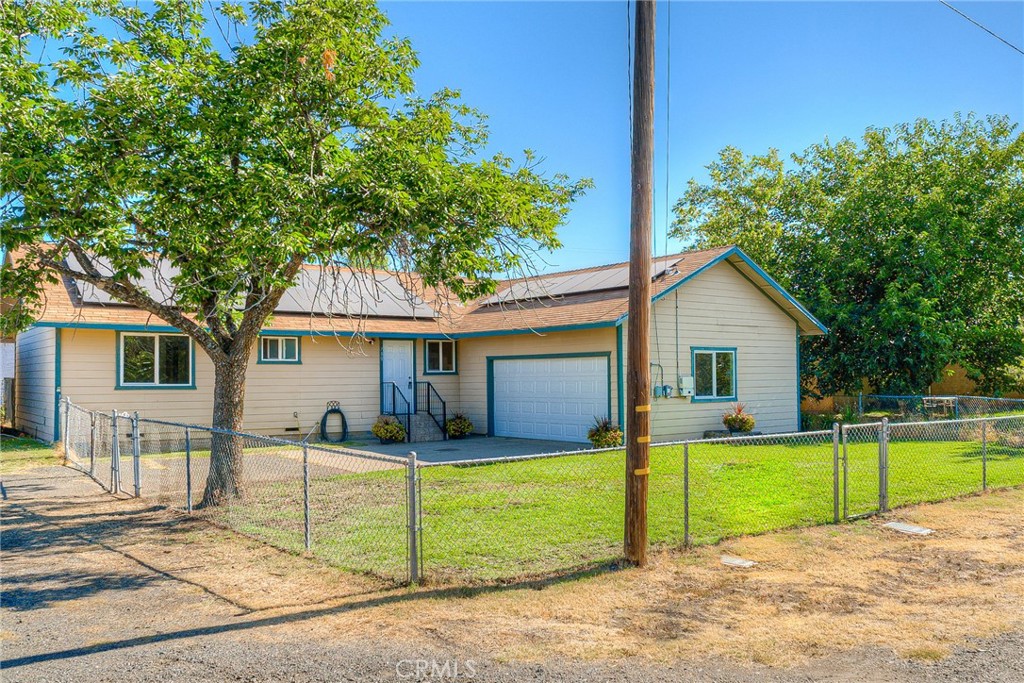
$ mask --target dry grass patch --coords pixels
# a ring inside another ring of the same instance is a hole
[[[308,558],[288,554],[197,520],[189,520],[134,502],[99,497],[92,504],[78,503],[77,513],[111,521],[104,543],[231,606],[232,621],[288,615],[286,621],[245,631],[245,638],[295,637],[324,643],[374,640],[459,651],[483,658],[536,661],[562,657],[587,660],[637,659],[652,662],[711,659],[782,666],[872,646],[891,648],[903,657],[924,660],[940,659],[964,641],[1024,627],[1024,490],[1011,490],[955,501],[898,510],[885,518],[737,539],[687,552],[658,552],[648,568],[608,572],[570,580],[550,580],[514,587],[390,589],[375,580],[345,573]],[[890,518],[936,528],[936,534],[926,538],[905,536],[881,527]],[[748,570],[726,568],[718,560],[723,552],[759,562]],[[186,626],[194,617],[183,608],[179,621]],[[107,553],[111,569],[124,559]]]
[[[387,623],[387,637],[470,643],[497,658],[539,660],[554,656],[600,660],[636,657],[662,662],[709,657],[774,665],[798,664],[811,658],[869,646],[892,647],[900,656],[924,659],[942,656],[970,637],[994,635],[1024,625],[1024,491],[1017,490],[953,502],[900,510],[888,517],[933,527],[938,533],[930,538],[907,537],[882,528],[883,519],[740,539],[682,554],[660,553],[648,569],[623,571],[536,589],[518,589],[387,606],[370,614],[353,614],[331,627],[335,633],[354,635],[368,622]],[[748,570],[727,569],[718,562],[722,552],[757,560],[759,566]]]

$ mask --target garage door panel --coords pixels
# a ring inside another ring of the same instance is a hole
[[[496,435],[517,437],[587,442],[586,434],[595,418],[608,417],[608,365],[606,357],[579,357],[559,359],[517,359],[497,360],[493,362],[494,414],[494,430]]]

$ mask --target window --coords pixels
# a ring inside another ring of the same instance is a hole
[[[290,363],[297,364],[301,362],[299,351],[299,337],[261,337],[259,363]]]
[[[425,374],[453,374],[457,372],[456,367],[455,342],[451,340],[425,340]]]
[[[192,346],[188,336],[176,334],[123,334],[120,338],[120,378],[119,387],[194,387],[192,376]]]
[[[693,349],[694,400],[734,400],[736,396],[736,365],[735,361],[736,353],[735,349]]]

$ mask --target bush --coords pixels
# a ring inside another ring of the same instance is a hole
[[[372,434],[383,441],[387,441],[400,442],[406,440],[406,428],[393,416],[382,415],[377,420],[371,429]]]
[[[447,420],[445,424],[445,430],[450,438],[459,439],[473,432],[474,425],[463,413],[455,413],[453,417]]]
[[[731,411],[723,414],[723,424],[732,432],[748,432],[752,431],[756,423],[755,418],[749,413],[745,412],[745,406],[740,403],[736,403]]]
[[[623,442],[623,432],[619,427],[613,424],[609,418],[595,418],[595,424],[588,432],[588,438],[595,448],[609,448],[621,446]]]

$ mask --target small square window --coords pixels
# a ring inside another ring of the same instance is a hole
[[[260,347],[260,362],[275,363],[299,363],[299,342],[298,337],[262,337]]]
[[[122,334],[120,340],[120,348],[119,387],[151,386],[192,387],[192,346],[188,336],[177,334]]]
[[[425,374],[456,374],[456,355],[455,342],[451,340],[426,340],[425,345]]]
[[[694,398],[700,400],[734,400],[736,396],[735,350],[693,349]]]

